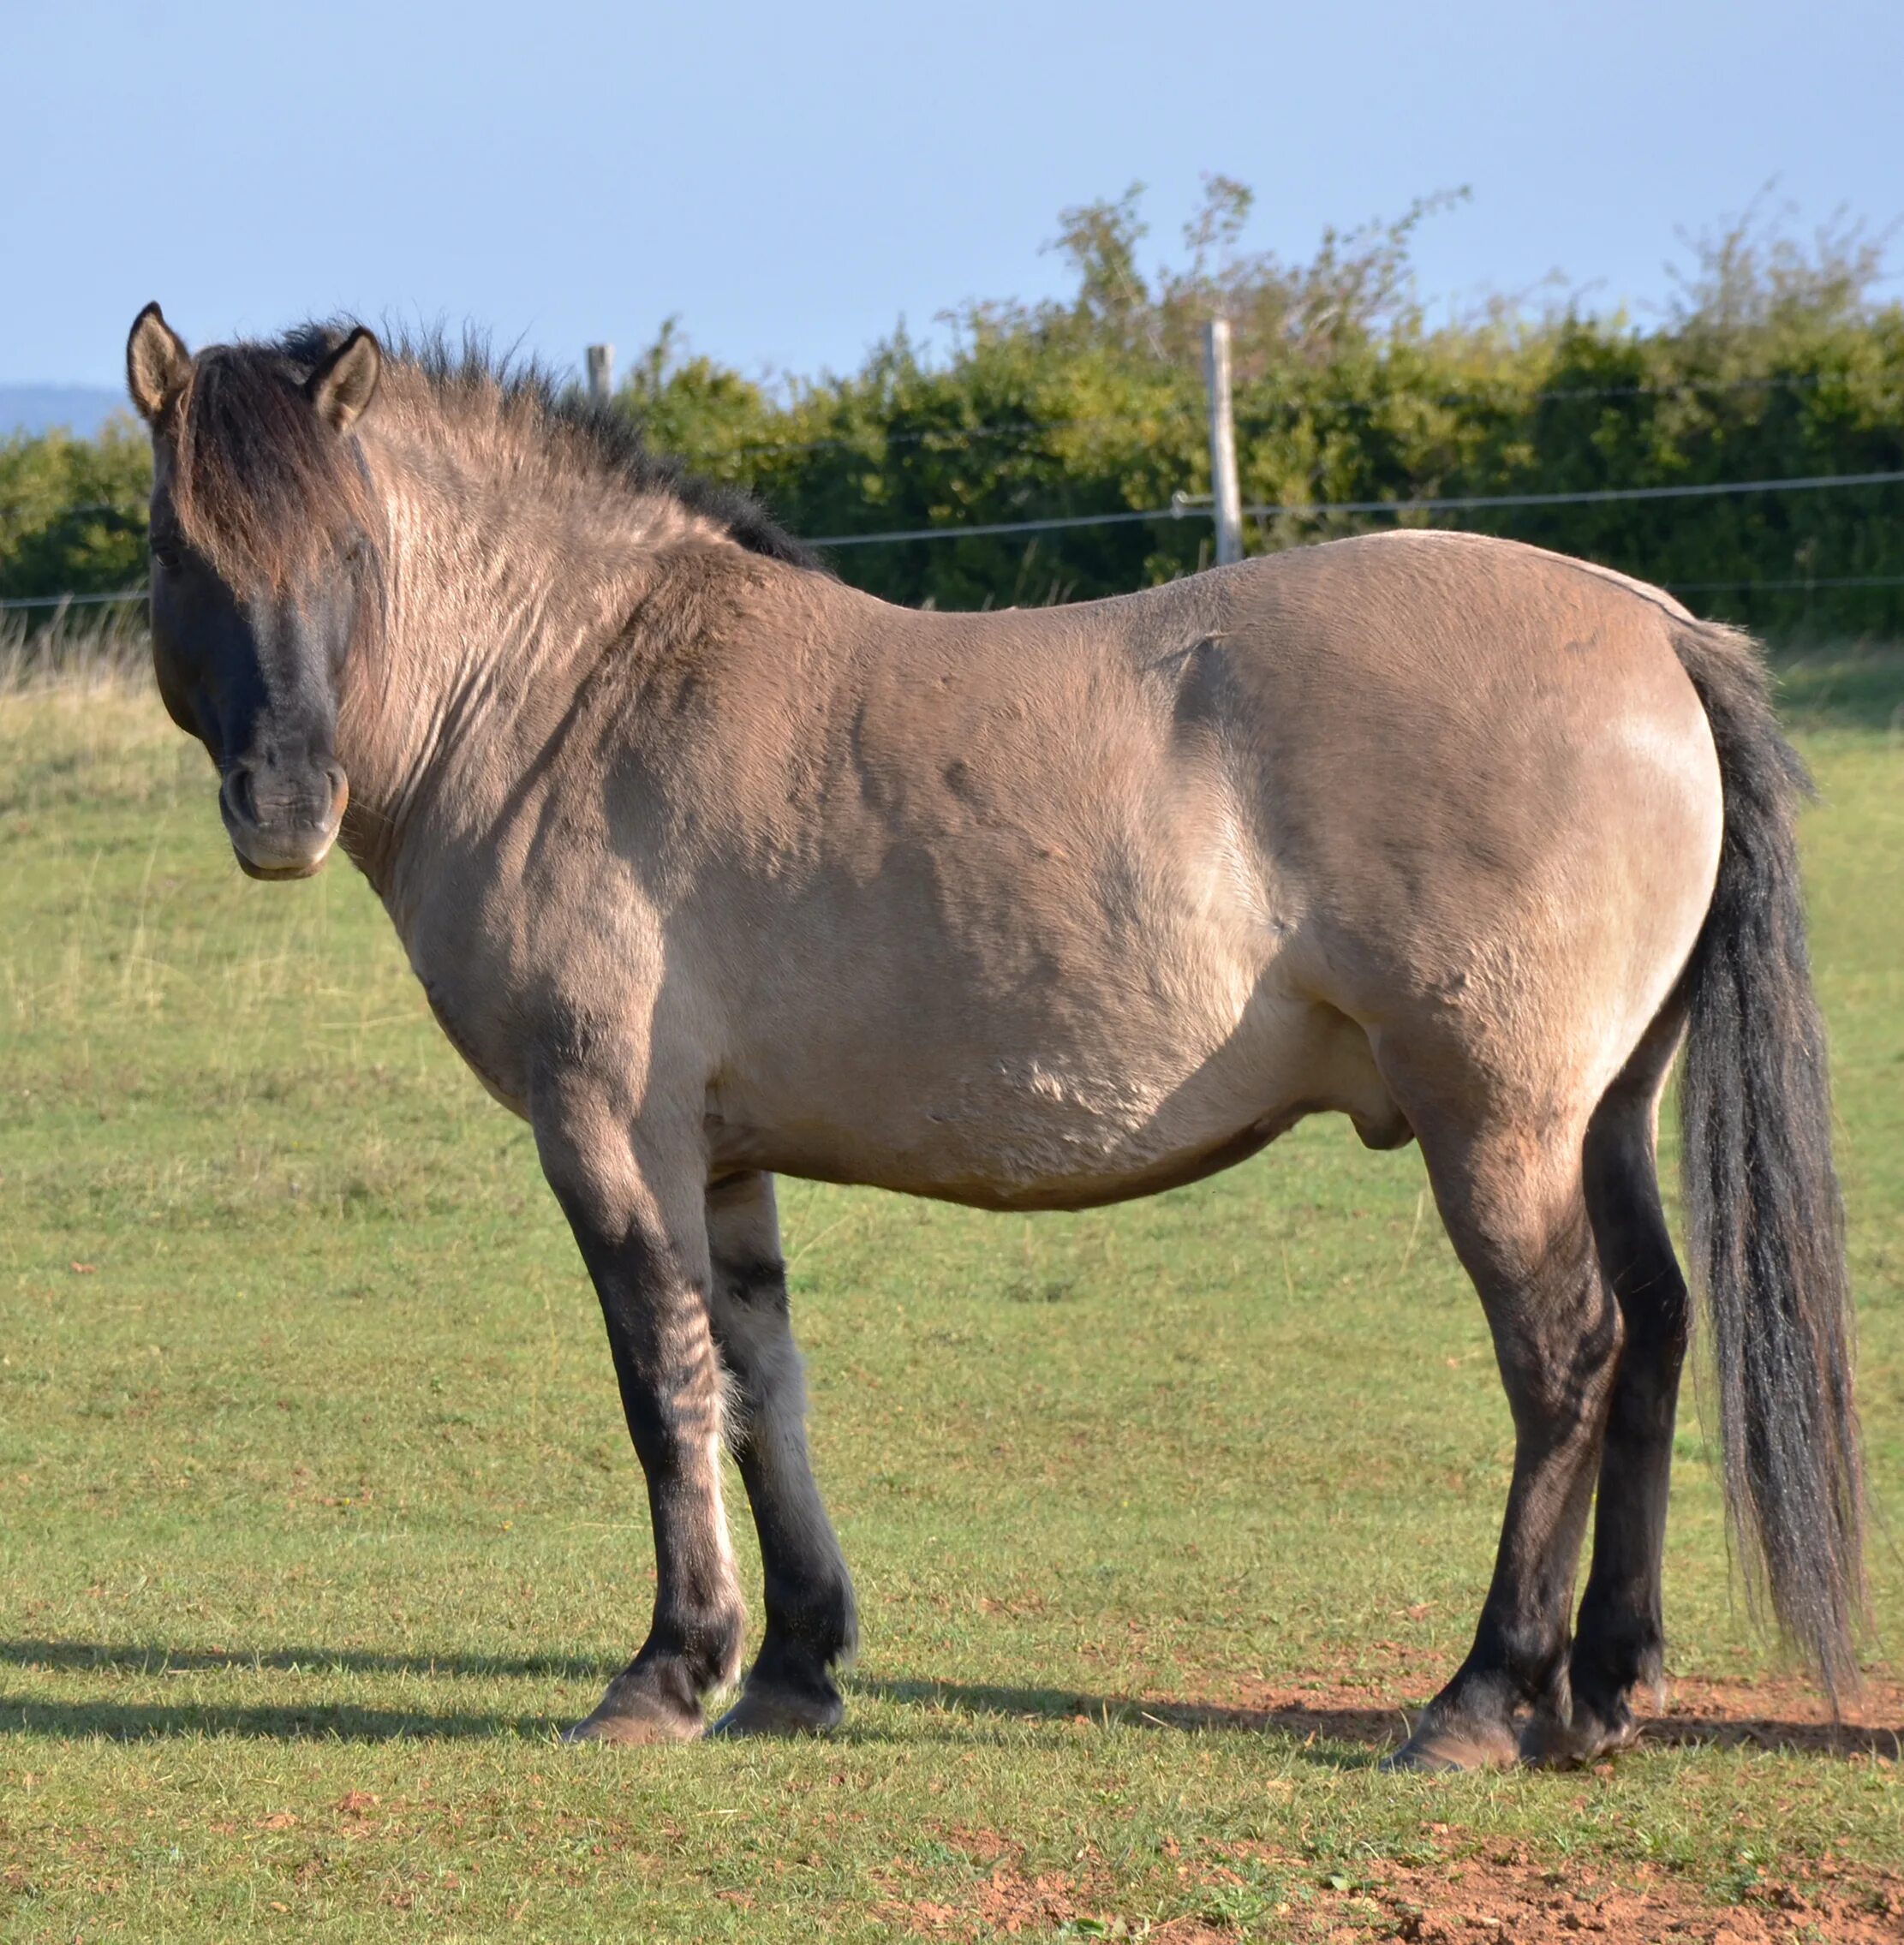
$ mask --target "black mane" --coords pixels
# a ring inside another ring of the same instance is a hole
[[[528,405],[546,424],[573,433],[593,452],[605,472],[645,492],[666,493],[688,510],[719,525],[736,544],[752,553],[809,570],[826,571],[814,553],[783,529],[753,496],[743,489],[697,476],[671,456],[654,452],[630,416],[562,382],[536,361],[494,353],[481,335],[466,331],[457,346],[441,331],[379,337],[386,355],[420,372],[439,394],[495,387],[507,409]],[[299,366],[312,367],[349,335],[355,320],[306,323],[285,333],[272,349]]]

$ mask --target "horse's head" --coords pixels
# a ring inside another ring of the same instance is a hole
[[[220,773],[220,811],[241,867],[262,880],[306,877],[319,868],[339,831],[349,788],[335,746],[342,675],[355,638],[374,617],[378,517],[355,427],[375,393],[382,356],[368,331],[313,337],[308,347],[215,346],[194,357],[152,304],[134,321],[127,348],[130,397],[151,429],[155,458],[151,520],[152,643],[160,694],[175,722],[205,744]]]

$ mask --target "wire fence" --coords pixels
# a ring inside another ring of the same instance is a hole
[[[1904,468],[1862,473],[1728,482],[1688,483],[1651,486],[1332,502],[1299,502],[1244,504],[1243,516],[1263,522],[1272,518],[1459,511],[1593,504],[1878,486],[1904,481]],[[1002,522],[958,524],[815,538],[806,544],[821,549],[871,544],[1006,535],[1180,518],[1202,513],[1203,509],[1180,504],[1162,509]]]
[[[1904,482],[1904,468],[1735,481],[1679,483],[1658,486],[1329,502],[1295,502],[1244,505],[1244,516],[1262,522],[1270,519],[1444,513],[1650,502],[1889,486]],[[816,549],[1005,537],[1208,516],[1205,508],[1181,498],[1168,507],[989,522],[946,522],[923,527],[817,537],[806,543]],[[1877,575],[1724,580],[1667,583],[1678,592],[1904,586],[1904,576]],[[69,593],[0,600],[0,611],[19,611],[139,601],[146,598],[143,588],[105,593]]]
[[[136,602],[146,600],[148,590],[141,588],[104,593],[65,593],[40,596],[19,597],[0,600],[0,611],[20,611]]]

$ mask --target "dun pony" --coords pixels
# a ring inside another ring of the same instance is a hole
[[[1515,1462],[1498,1555],[1469,1654],[1394,1760],[1420,1768],[1587,1758],[1633,1737],[1632,1692],[1660,1677],[1662,1542],[1688,1303],[1656,1185],[1656,1112],[1681,1038],[1695,1268],[1714,1323],[1730,1509],[1779,1619],[1835,1688],[1853,1681],[1861,1572],[1847,1294],[1822,1035],[1806,962],[1793,826],[1803,778],[1774,720],[1757,651],[1652,588],[1530,546],[1410,531],[1258,558],[1113,601],[987,616],[907,612],[842,586],[743,498],[684,479],[618,422],[489,364],[328,328],[190,355],[152,307],[134,325],[128,374],[154,440],[152,635],[162,694],[218,767],[222,814],[241,865],[266,878],[307,875],[338,839],[380,894],[445,1030],[490,1090],[526,1119],[597,1290],[653,1518],[659,1584],[647,1641],[576,1735],[642,1742],[701,1733],[703,1699],[739,1676],[745,1626],[721,1499],[722,1429],[739,1464],[765,1562],[765,1635],[723,1733],[827,1729],[841,1717],[836,1670],[857,1634],[851,1584],[809,1467],[772,1180],[779,1172],[1014,1209],[1078,1208],[1171,1188],[1253,1153],[1308,1113],[1342,1112],[1372,1147],[1418,1140],[1439,1209],[1487,1313],[1516,1427]],[[1576,1617],[1573,1589],[1591,1511],[1591,1565]]]

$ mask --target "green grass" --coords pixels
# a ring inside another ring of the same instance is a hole
[[[556,1745],[642,1636],[653,1580],[644,1506],[592,1298],[522,1127],[490,1102],[438,1035],[374,900],[346,868],[301,887],[252,886],[230,863],[204,763],[145,697],[108,689],[0,701],[0,1939],[363,1938],[423,1923],[433,1937],[849,1939],[999,1919],[993,1873],[1048,1890],[1030,1929],[1201,1919],[1222,1935],[1304,1937],[1322,1897],[1379,1935],[1394,1917],[1352,1899],[1394,1864],[1512,1855],[1573,1887],[1650,1871],[1715,1900],[1823,1863],[1864,1887],[1904,1858],[1904,1793],[1888,1760],[1715,1748],[1650,1750],[1587,1775],[1392,1780],[1327,1709],[1417,1705],[1459,1656],[1485,1582],[1504,1493],[1510,1429],[1476,1304],[1424,1201],[1418,1157],[1364,1154],[1344,1123],[1310,1123],[1250,1166],[1174,1195],[1083,1217],[1001,1218],[793,1183],[783,1185],[797,1322],[810,1359],[816,1459],[861,1588],[864,1643],[845,1733],[825,1745],[640,1751]],[[1896,1531],[1904,1436],[1904,783],[1895,657],[1806,661],[1791,684],[1828,801],[1807,824],[1817,961],[1834,1034],[1873,1480]],[[1692,1406],[1683,1417],[1667,1582],[1674,1672],[1722,1680],[1772,1668],[1729,1584],[1714,1476]],[[1877,1614],[1896,1625],[1904,1570],[1888,1541],[1873,1560]],[[1268,1697],[1298,1708],[1274,1731],[1225,1726],[1223,1709]]]

